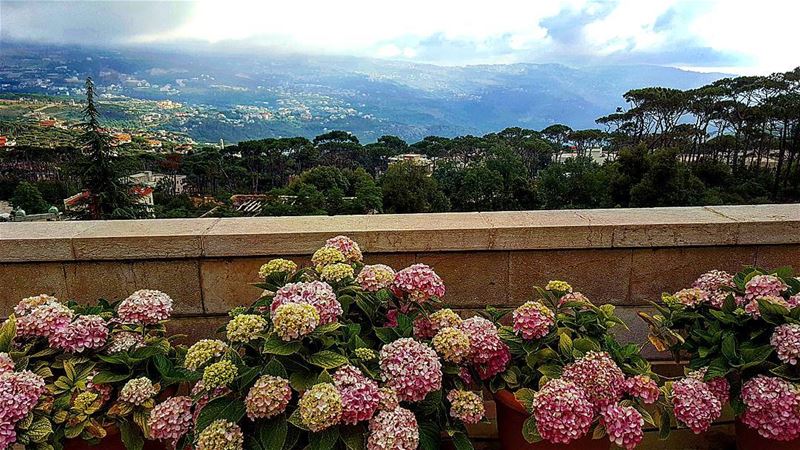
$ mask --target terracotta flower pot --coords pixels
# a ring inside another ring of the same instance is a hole
[[[593,439],[589,433],[582,438],[566,444],[555,444],[543,441],[533,444],[527,442],[522,435],[523,423],[529,416],[523,405],[519,403],[511,392],[503,390],[495,393],[498,431],[502,448],[506,449],[521,450],[610,450],[610,442],[606,439]]]
[[[800,450],[800,437],[791,441],[779,441],[766,438],[759,435],[757,431],[737,420],[735,424],[736,442],[736,450]]]

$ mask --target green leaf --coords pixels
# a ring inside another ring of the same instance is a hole
[[[321,335],[336,331],[343,326],[338,322],[332,322],[327,324],[318,326],[314,331],[314,335]]]
[[[590,351],[600,351],[601,348],[599,343],[594,340],[590,338],[583,337],[573,340],[573,348],[585,353],[587,353]]]
[[[535,420],[531,415],[524,421],[522,428],[522,433],[523,437],[527,442],[532,444],[541,441],[542,439],[538,432]]]
[[[329,350],[324,350],[309,356],[306,358],[309,363],[324,369],[334,369],[348,363],[349,361],[347,357]]]
[[[721,348],[723,356],[727,359],[729,363],[734,364],[738,363],[738,356],[736,350],[736,341],[733,333],[727,333],[723,339],[722,342]]]
[[[308,431],[308,429],[302,419],[300,415],[299,409],[296,409],[290,416],[287,421],[291,424],[296,428],[301,430]]]
[[[285,379],[288,375],[284,366],[281,362],[273,358],[269,363],[264,366],[263,371],[264,374],[280,377]]]
[[[281,414],[281,415],[270,420],[262,422],[258,427],[258,442],[264,450],[280,450],[283,448],[288,432],[288,424],[285,415]]]
[[[552,365],[544,365],[539,367],[538,370],[540,373],[550,379],[560,378],[562,370],[560,366],[554,364]]]
[[[568,357],[572,355],[573,344],[570,336],[566,333],[560,333],[559,338],[559,342],[558,346],[561,354]]]
[[[236,424],[243,418],[246,413],[246,408],[244,403],[240,400],[227,397],[220,397],[210,401],[201,411],[197,419],[195,430],[196,434],[200,432],[217,419],[224,419]]]
[[[132,377],[132,373],[116,373],[108,371],[101,371],[94,375],[92,379],[92,383],[97,384],[109,384],[118,382],[126,380]]]
[[[339,438],[339,433],[338,428],[332,427],[323,431],[315,433],[310,433],[309,438],[309,446],[310,450],[328,450],[333,449]]]
[[[128,421],[119,422],[120,437],[127,450],[142,450],[144,446],[144,439],[138,427]]]
[[[459,431],[452,434],[452,442],[456,450],[474,450],[473,446],[471,442],[465,433]]]
[[[441,442],[441,432],[437,424],[429,422],[419,424],[419,434],[420,440],[419,445],[422,450],[439,450]]]
[[[263,353],[285,356],[291,355],[299,351],[303,344],[299,341],[284,341],[278,337],[273,335],[265,341],[263,348]]]
[[[526,410],[530,412],[532,408],[533,397],[535,393],[532,389],[526,388],[521,388],[514,393],[515,398],[524,406]]]
[[[294,372],[290,375],[289,380],[291,387],[296,391],[301,392],[307,390],[316,383],[317,378],[317,374],[310,372],[305,372],[297,371],[299,372]]]
[[[52,424],[47,418],[42,417],[30,423],[32,424],[27,428],[26,433],[30,440],[35,443],[42,443],[53,433]]]
[[[340,429],[341,440],[349,450],[364,450],[365,446],[366,435],[364,427],[360,426],[341,426]]]
[[[16,335],[16,320],[13,314],[8,317],[8,318],[2,325],[0,328],[0,352],[8,353],[11,349],[11,344],[13,340]]]
[[[395,330],[391,328],[387,327],[375,327],[374,331],[379,340],[385,344],[390,343],[395,340],[399,337]]]

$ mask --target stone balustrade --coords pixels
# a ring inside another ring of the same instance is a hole
[[[701,273],[714,268],[734,272],[746,265],[800,267],[800,204],[708,207],[354,216],[151,220],[137,221],[12,223],[0,224],[0,315],[5,316],[20,298],[41,293],[87,302],[100,298],[119,299],[140,288],[160,289],[175,298],[177,318],[172,330],[196,338],[213,334],[231,307],[248,304],[260,293],[247,283],[256,281],[258,267],[273,256],[305,261],[327,238],[343,233],[360,242],[367,262],[383,262],[398,269],[416,262],[431,264],[447,285],[446,304],[467,314],[488,305],[511,307],[530,299],[533,285],[544,285],[549,279],[564,279],[597,303],[613,303],[631,328],[620,337],[646,344],[646,329],[634,313],[660,298],[661,292],[685,288]],[[646,345],[643,351],[653,360],[669,358]]]

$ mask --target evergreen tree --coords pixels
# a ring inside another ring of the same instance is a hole
[[[37,214],[44,213],[48,211],[49,206],[42,196],[40,192],[36,186],[28,182],[23,181],[18,184],[11,199],[11,203],[13,207],[22,209],[28,214]]]
[[[122,164],[111,150],[111,138],[102,127],[99,119],[100,115],[96,106],[93,80],[89,77],[85,82],[87,102],[83,110],[84,121],[81,125],[84,131],[81,138],[85,155],[79,163],[79,172],[84,189],[88,194],[77,214],[81,218],[98,220],[117,219],[130,219],[146,217],[148,213],[145,207],[139,203],[130,183],[125,181]]]

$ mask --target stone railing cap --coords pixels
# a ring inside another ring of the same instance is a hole
[[[661,247],[800,243],[800,204],[777,205],[579,210],[348,216],[271,217],[208,219],[167,219],[134,221],[30,222],[0,224],[0,262],[39,261],[162,259],[209,257],[260,256],[312,253],[328,237],[345,234],[358,241],[365,252],[402,252]]]

